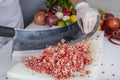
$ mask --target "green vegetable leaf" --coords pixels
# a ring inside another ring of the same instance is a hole
[[[75,10],[73,6],[70,2],[69,0],[47,0],[47,3],[46,4],[48,9],[50,9],[51,6],[55,4],[59,5],[61,8],[62,9],[66,8],[70,8],[71,12],[71,13],[75,13]]]
[[[104,11],[102,9],[98,9],[98,14],[99,12],[100,16],[103,16],[104,15]]]

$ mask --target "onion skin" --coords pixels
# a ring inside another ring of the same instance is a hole
[[[38,11],[42,12],[47,13],[47,10],[45,9],[41,9]]]
[[[52,5],[50,8],[50,13],[51,11],[54,15],[57,11],[58,13],[59,8],[60,7],[56,4]]]
[[[48,11],[46,15],[49,16],[55,15],[51,12],[49,11]]]
[[[105,19],[100,19],[100,26],[103,26],[104,20]]]
[[[113,17],[111,18],[107,18],[109,19],[105,20],[104,25],[105,29],[104,27],[105,31],[110,32],[112,32],[120,28],[120,22],[118,18]]]
[[[41,25],[45,24],[46,12],[44,11],[40,11],[36,13],[34,17],[34,23],[40,25]]]
[[[111,13],[104,13],[103,18],[104,19],[106,19],[114,17],[115,16]]]
[[[51,15],[53,16],[47,16],[45,21],[48,26],[53,27],[51,26],[56,25],[59,20],[55,15]]]

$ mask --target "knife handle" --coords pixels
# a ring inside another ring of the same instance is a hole
[[[10,38],[14,37],[15,33],[15,29],[13,28],[8,27],[4,26],[0,26],[0,37],[12,37]]]

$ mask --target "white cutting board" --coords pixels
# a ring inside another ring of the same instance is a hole
[[[76,77],[69,79],[72,80],[97,80],[97,74],[98,72],[101,59],[102,48],[103,42],[104,32],[100,31],[97,31],[95,34],[88,43],[90,43],[92,47],[91,46],[91,50],[93,53],[91,54],[93,58],[93,62],[89,67],[88,65],[87,70],[90,70],[91,72],[89,76],[88,78],[88,76],[82,77]],[[8,79],[6,80],[55,80],[55,78],[49,75],[45,74],[41,74],[33,71],[26,67],[25,66],[22,62],[21,62],[17,64],[7,72],[7,75]]]

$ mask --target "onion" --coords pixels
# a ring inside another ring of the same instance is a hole
[[[52,16],[47,16],[45,22],[46,20],[46,24],[51,27],[51,26],[56,25],[59,20],[55,15],[50,15]]]
[[[104,13],[103,18],[104,19],[106,19],[114,17],[115,16],[111,13]]]
[[[50,7],[50,11],[54,14],[59,11],[59,5],[55,4]]]
[[[66,15],[62,17],[62,19],[63,21],[70,20],[70,16]]]
[[[104,21],[104,19],[100,19],[100,25],[102,28]]]
[[[45,9],[40,9],[39,11],[47,13],[47,10]]]
[[[109,19],[105,20],[104,24],[105,28],[105,31],[108,32],[114,31],[118,29],[119,29],[120,25],[120,22],[118,18],[113,17],[111,18],[107,18]]]
[[[60,19],[62,19],[62,18],[64,14],[61,12],[56,12],[55,15],[56,16]]]
[[[119,45],[120,47],[120,30],[118,30],[114,31],[115,32],[111,35],[110,36],[109,38],[108,36],[108,40],[112,43],[116,45]]]
[[[48,16],[52,16],[54,14],[52,12],[48,11],[46,15]]]
[[[46,12],[44,11],[40,11],[36,13],[34,17],[34,23],[39,24],[37,25],[41,25],[45,24]]]

